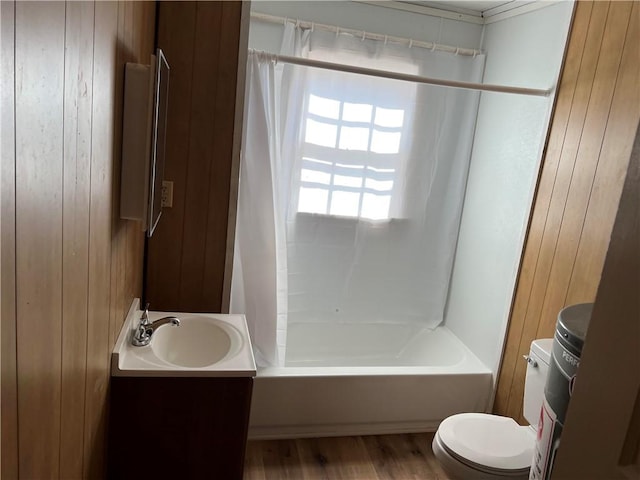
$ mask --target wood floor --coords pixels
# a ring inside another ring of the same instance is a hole
[[[438,464],[431,450],[432,433],[413,434],[303,439],[288,440],[250,441],[247,445],[244,480],[411,480],[450,480]]]

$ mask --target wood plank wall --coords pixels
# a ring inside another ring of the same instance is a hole
[[[640,479],[640,368],[640,269],[640,128],[636,137],[595,303],[586,344],[581,357],[578,380],[575,385],[562,434],[562,442],[553,469],[553,480],[580,480],[588,478],[614,480]],[[606,421],[595,420],[601,412],[607,412],[602,416]]]
[[[242,2],[220,2],[160,2],[158,16],[158,46],[163,49],[171,67],[171,80],[166,147],[165,180],[174,181],[173,208],[165,208],[160,221],[148,245],[148,262],[145,298],[154,310],[221,312],[227,242],[227,229],[233,157],[238,155],[233,143],[239,139],[234,134],[239,46],[242,41],[241,33]]]
[[[137,224],[119,219],[119,186],[123,72],[125,61],[148,62],[153,49],[156,2],[2,2],[2,350],[2,478],[103,478],[110,353],[130,302],[141,293],[143,237]]]
[[[532,339],[553,337],[558,311],[565,305],[594,301],[600,278],[640,114],[640,3],[624,1],[579,1],[577,6],[559,91],[531,220],[513,306],[494,407],[496,413],[513,417],[522,422],[522,405],[526,364],[520,357],[528,352]]]
[[[15,303],[15,124],[14,109],[15,105],[14,84],[15,73],[14,40],[15,27],[14,23],[15,11],[14,2],[0,2],[1,40],[1,64],[2,70],[0,79],[1,111],[1,158],[0,217],[0,312],[0,434],[0,477],[12,479],[17,477],[17,386]]]

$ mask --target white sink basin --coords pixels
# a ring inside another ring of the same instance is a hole
[[[256,368],[247,327],[244,315],[209,314],[170,312],[149,312],[149,320],[152,322],[166,316],[177,316],[180,320],[180,326],[168,324],[159,327],[153,334],[149,345],[140,347],[132,345],[131,340],[133,331],[138,325],[141,314],[139,299],[135,299],[130,309],[112,353],[112,376],[151,376],[224,377],[233,376],[240,377],[255,376]]]
[[[240,333],[228,324],[219,321],[214,318],[205,318],[191,315],[179,317],[181,322],[179,326],[166,325],[161,327],[153,334],[151,344],[152,350],[158,357],[173,365],[192,368],[206,367],[219,362],[228,356],[233,355],[239,350],[242,340]]]

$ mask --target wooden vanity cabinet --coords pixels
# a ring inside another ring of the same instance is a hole
[[[247,437],[253,378],[247,377],[112,377],[108,450],[108,478],[116,480],[136,479],[202,479],[241,480],[243,476],[244,455]]]

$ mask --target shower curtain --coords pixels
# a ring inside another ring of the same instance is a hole
[[[458,233],[479,98],[478,92],[419,84],[327,70],[274,63],[270,56],[251,52],[248,61],[245,112],[231,309],[246,314],[259,366],[284,365],[287,326],[302,322],[339,323],[403,323],[431,329],[442,323]],[[461,56],[327,32],[303,30],[286,24],[280,53],[460,81],[481,82],[485,56]]]

